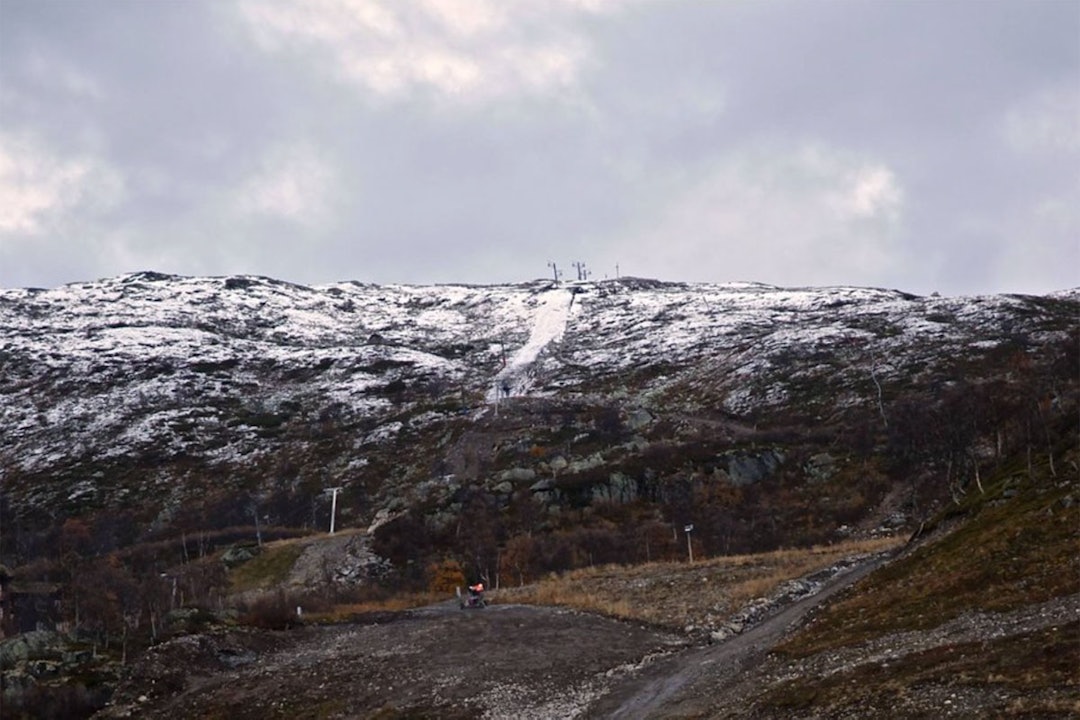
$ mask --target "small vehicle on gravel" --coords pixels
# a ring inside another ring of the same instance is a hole
[[[457,594],[459,602],[460,609],[482,609],[488,605],[484,596],[484,589],[483,582],[467,587],[467,593],[463,595],[459,586],[457,589]]]

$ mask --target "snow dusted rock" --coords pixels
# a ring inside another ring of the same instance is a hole
[[[567,468],[569,463],[567,461],[563,456],[559,455],[551,459],[548,464],[551,471],[557,473],[563,471]]]
[[[603,405],[632,401],[635,410],[614,416],[642,433],[662,418],[703,408],[742,419],[793,406],[809,418],[857,407],[875,410],[872,380],[892,389],[931,372],[960,349],[973,356],[996,353],[1006,338],[1022,337],[1030,347],[1064,337],[1080,310],[1080,295],[921,298],[890,290],[859,288],[781,288],[751,283],[691,284],[625,279],[556,285],[550,281],[491,286],[379,286],[348,282],[309,287],[259,277],[197,278],[140,273],[51,289],[0,289],[0,475],[15,513],[23,515],[47,507],[62,517],[92,508],[144,507],[170,522],[193,500],[245,489],[262,508],[278,496],[276,522],[307,523],[324,487],[364,488],[361,502],[342,505],[343,523],[361,506],[367,523],[379,508],[403,510],[408,488],[442,474],[458,472],[460,483],[489,481],[476,457],[491,446],[454,447],[464,426],[483,423],[531,399]],[[768,475],[783,458],[768,451],[729,459],[726,469],[732,481],[750,483]],[[597,467],[605,457],[574,457],[568,450],[545,459],[552,474]]]

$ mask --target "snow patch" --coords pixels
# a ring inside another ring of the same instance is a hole
[[[531,331],[528,340],[510,359],[502,370],[494,378],[493,387],[488,391],[487,402],[496,402],[502,397],[528,394],[532,387],[532,381],[529,371],[543,350],[553,343],[561,340],[564,336],[576,293],[570,290],[558,288],[543,293],[533,314]]]

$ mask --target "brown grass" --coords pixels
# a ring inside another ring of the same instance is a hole
[[[841,558],[893,549],[904,540],[898,537],[886,537],[804,549],[781,550],[762,554],[731,556],[698,561],[693,564],[658,562],[635,566],[602,566],[572,571],[523,588],[503,589],[488,596],[493,601],[569,607],[610,616],[678,628],[703,621],[706,615],[717,617],[717,607],[724,607],[721,616],[731,614],[751,599],[769,594],[781,583],[829,566]],[[348,622],[375,614],[398,612],[448,600],[447,593],[426,592],[395,594],[369,587],[364,597],[305,612],[304,623],[331,623]],[[284,544],[276,551],[288,553],[292,544]],[[682,602],[671,602],[670,597],[682,598]],[[657,597],[670,598],[657,603]]]
[[[862,584],[861,591],[833,604],[808,628],[779,647],[796,658],[900,631],[934,628],[968,610],[1001,612],[1080,592],[1080,561],[1075,550],[1080,544],[1080,506],[1073,500],[1074,486],[1070,483],[1055,484],[1048,482],[1008,488],[1018,494],[1006,499],[1001,485],[962,510],[969,516],[963,526],[872,573]]]
[[[329,537],[325,532],[298,537],[282,539],[264,543],[259,554],[249,561],[231,570],[229,574],[231,593],[242,593],[258,590],[266,590],[284,585],[296,562],[307,546],[324,541]],[[336,531],[334,537],[362,534],[365,530],[357,528]]]
[[[230,574],[231,591],[235,593],[254,590],[263,590],[284,584],[297,559],[303,551],[305,545],[299,540],[284,540],[266,544],[261,553],[249,561],[234,569]]]
[[[392,613],[425,606],[444,601],[448,599],[445,593],[422,592],[390,595],[353,602],[336,604],[327,610],[305,614],[304,620],[309,623],[330,624],[350,621],[362,616],[378,613]]]
[[[857,540],[806,549],[788,549],[759,554],[718,557],[690,563],[656,562],[633,566],[604,566],[580,569],[546,579],[524,588],[504,589],[498,593],[497,601],[561,606],[681,629],[689,625],[714,624],[732,614],[755,598],[770,595],[782,583],[828,567],[846,557],[897,548],[906,538],[894,537]]]
[[[1034,466],[1034,477],[1021,465],[1019,471],[1005,472],[983,493],[973,493],[935,519],[942,533],[865,578],[854,591],[825,607],[815,620],[774,649],[782,657],[801,658],[849,647],[894,633],[914,633],[935,628],[967,612],[1006,612],[1080,592],[1080,514],[1074,479],[1052,473],[1046,460]],[[899,707],[905,693],[919,693],[929,686],[962,686],[968,694],[997,699],[997,706],[981,708],[987,717],[1073,717],[1080,708],[1080,621],[974,642],[934,644],[883,664],[871,662],[831,674],[803,674],[772,687],[759,699],[766,714],[800,715],[813,706],[815,716],[859,715],[867,707]],[[913,712],[897,716],[924,717]]]

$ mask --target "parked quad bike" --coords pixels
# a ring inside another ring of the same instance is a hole
[[[459,602],[460,609],[481,609],[486,607],[487,603],[483,592],[478,592],[469,591],[463,596],[460,586],[456,590]]]

